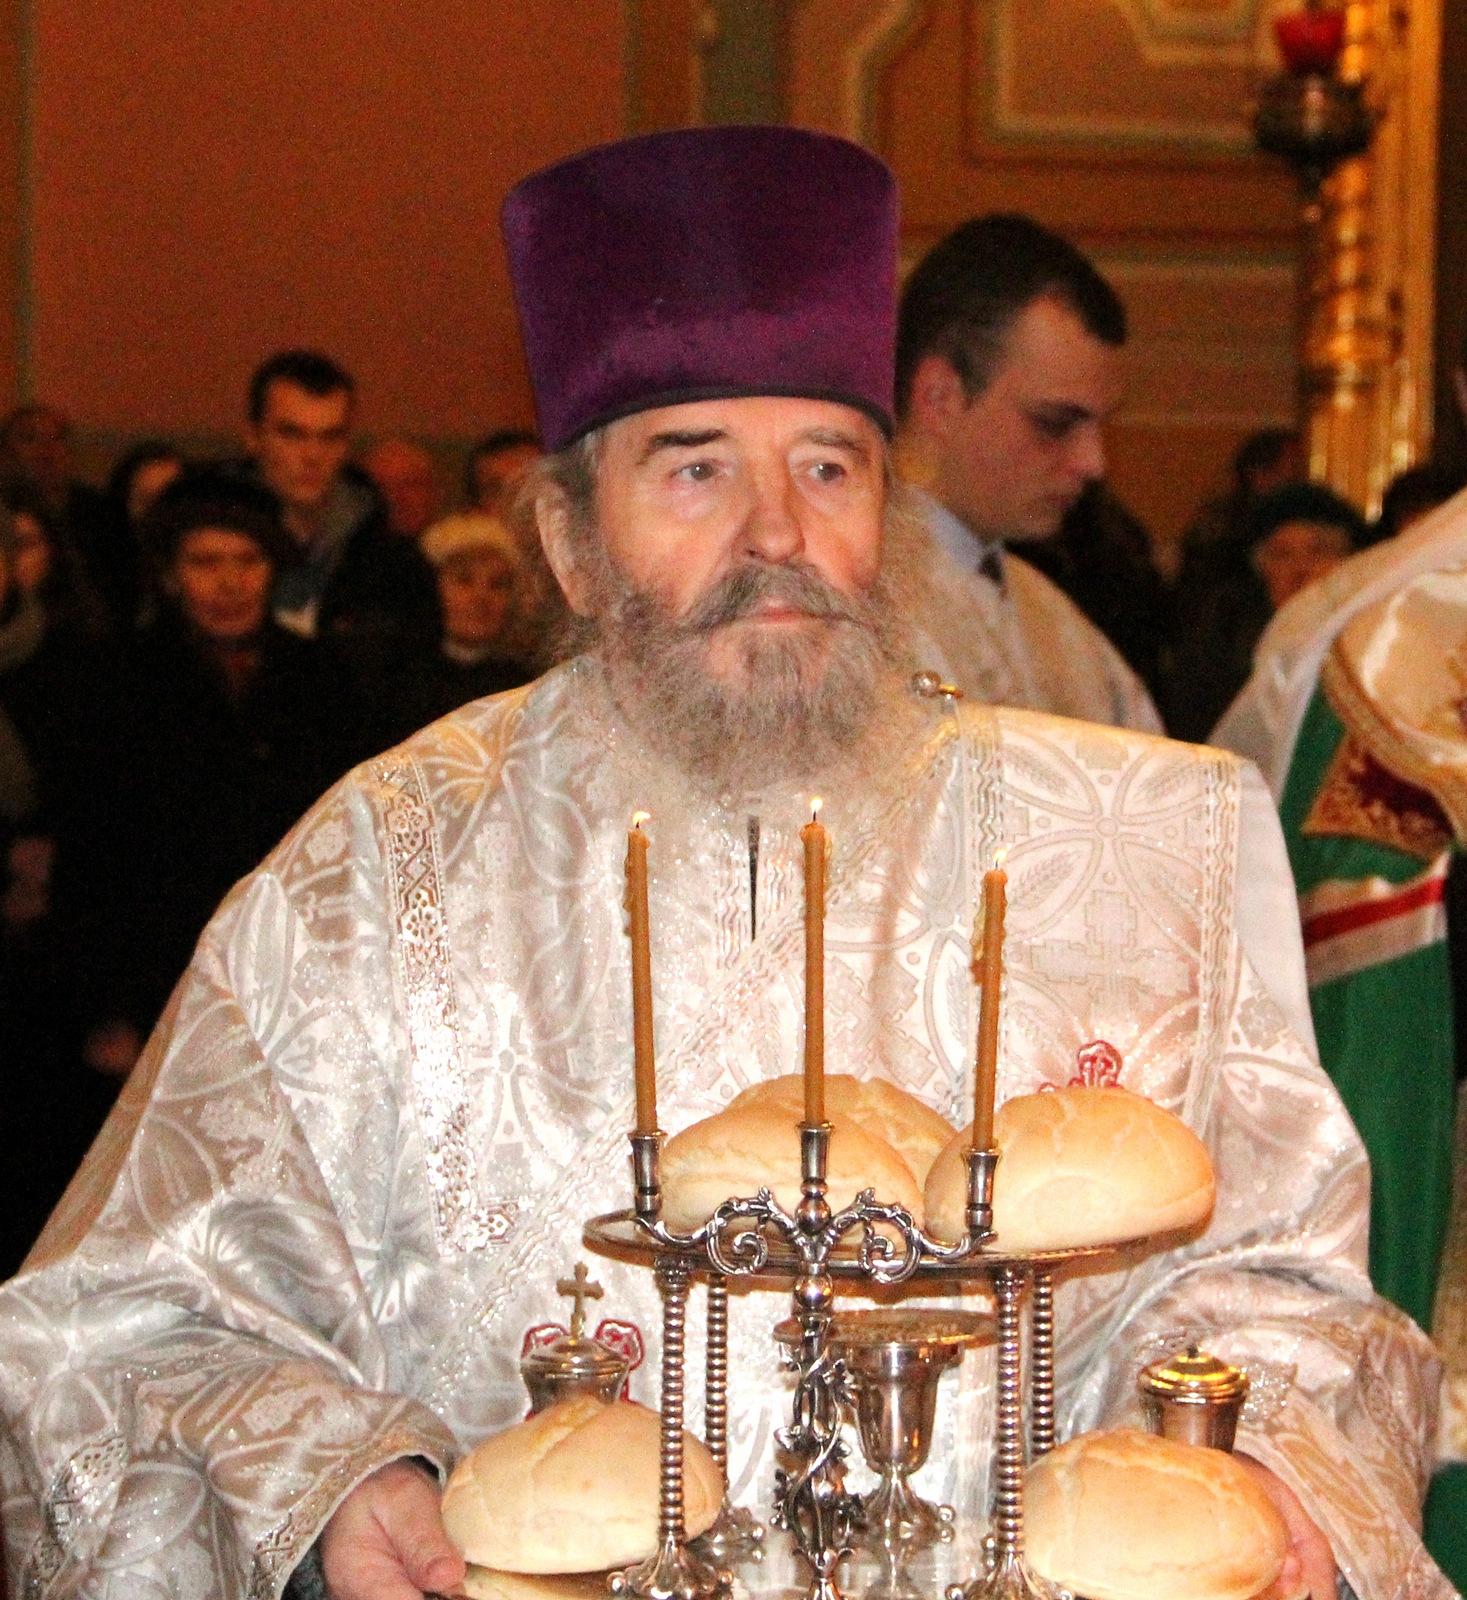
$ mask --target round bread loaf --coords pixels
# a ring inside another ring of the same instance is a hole
[[[848,1074],[826,1074],[825,1096],[828,1113],[848,1117],[873,1136],[889,1143],[905,1161],[918,1187],[922,1187],[935,1160],[953,1135],[953,1127],[945,1118],[912,1094],[882,1079],[860,1079]],[[729,1110],[747,1104],[777,1104],[792,1111],[798,1121],[803,1115],[803,1078],[799,1075],[786,1075],[758,1083],[741,1092],[730,1104]]]
[[[1246,1468],[1227,1454],[1129,1429],[1081,1435],[1042,1457],[1028,1472],[1025,1495],[1026,1553],[1036,1572],[1089,1600],[1250,1600],[1277,1582],[1288,1550],[1288,1533],[1280,1513]]]
[[[503,1573],[549,1574],[597,1571],[638,1561],[654,1553],[658,1543],[660,1418],[658,1414],[628,1401],[606,1403],[589,1394],[576,1394],[485,1440],[454,1470],[443,1496],[442,1513],[448,1537],[467,1562]],[[724,1494],[721,1476],[710,1453],[700,1440],[684,1433],[685,1516],[689,1536],[697,1536],[714,1522]]]
[[[1073,1087],[1011,1098],[995,1114],[994,1138],[1000,1153],[994,1180],[994,1229],[1000,1250],[1039,1250],[1116,1243],[1198,1225],[1210,1216],[1215,1196],[1215,1178],[1209,1154],[1199,1138],[1178,1118],[1141,1096],[1116,1087]],[[925,1189],[927,1229],[940,1239],[955,1240],[966,1231],[966,1161],[972,1129],[955,1135],[931,1168]]]
[[[668,1141],[662,1157],[663,1218],[673,1229],[693,1229],[705,1222],[721,1202],[733,1196],[748,1197],[767,1186],[785,1209],[793,1211],[800,1201],[799,1112],[775,1100],[755,1100],[732,1104],[726,1110],[683,1129]],[[836,1113],[828,1115],[832,1128],[827,1175],[829,1204],[837,1211],[847,1205],[865,1188],[873,1188],[880,1201],[899,1204],[921,1220],[922,1193],[905,1161],[889,1143],[870,1134],[855,1119]]]

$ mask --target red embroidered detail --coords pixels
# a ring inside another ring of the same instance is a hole
[[[534,1326],[526,1330],[522,1340],[521,1359],[533,1350],[545,1348],[561,1337],[568,1335],[568,1328],[554,1323]]]
[[[628,1362],[628,1377],[643,1363],[645,1352],[643,1336],[636,1324],[604,1318],[597,1328],[594,1336],[597,1341],[621,1356]],[[622,1388],[622,1398],[629,1398],[629,1381]]]
[[[1123,1061],[1120,1051],[1105,1040],[1094,1040],[1080,1047],[1076,1055],[1077,1074],[1068,1081],[1068,1087],[1114,1087],[1119,1085]]]

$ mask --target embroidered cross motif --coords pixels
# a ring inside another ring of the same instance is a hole
[[[1041,976],[1057,983],[1079,985],[1091,990],[1100,1006],[1115,1013],[1126,1009],[1134,992],[1163,996],[1184,995],[1188,986],[1188,967],[1180,956],[1161,949],[1136,949],[1139,914],[1125,893],[1104,891],[1094,894],[1085,910],[1086,941],[1036,942],[1025,951],[1024,961]]]

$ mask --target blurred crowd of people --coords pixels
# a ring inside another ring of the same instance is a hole
[[[353,458],[354,379],[326,356],[300,349],[275,355],[255,372],[246,398],[243,455],[195,462],[166,441],[145,441],[123,455],[100,492],[75,478],[69,420],[46,405],[21,406],[0,425],[0,1017],[14,1127],[36,1130],[28,1163],[18,1166],[0,1229],[0,1279],[15,1269],[104,1117],[216,905],[339,775],[462,703],[524,683],[546,664],[561,615],[546,570],[508,510],[540,447],[529,431],[494,432],[469,452],[456,508],[447,512],[437,462],[417,442],[386,437]],[[1231,492],[1202,508],[1182,542],[1179,571],[1163,572],[1154,541],[1096,474],[1051,536],[1003,542],[1067,594],[1146,687],[1170,734],[1202,741],[1247,678],[1256,638],[1288,597],[1359,548],[1395,534],[1461,486],[1432,466],[1402,476],[1373,527],[1341,499],[1307,481],[1297,436],[1270,429],[1238,450]]]
[[[1202,506],[1180,541],[1174,572],[1165,571],[1154,540],[1101,479],[1089,484],[1052,539],[1011,544],[1011,548],[1052,579],[1108,637],[1147,686],[1170,736],[1203,743],[1250,676],[1255,646],[1272,616],[1295,594],[1364,548],[1394,537],[1465,487],[1462,475],[1431,462],[1405,471],[1388,487],[1378,519],[1369,524],[1348,501],[1308,480],[1299,435],[1280,428],[1260,430],[1245,440],[1234,457],[1230,492]]]
[[[549,628],[546,581],[511,529],[506,508],[539,447],[529,432],[493,433],[470,452],[460,508],[445,516],[434,460],[415,443],[387,438],[352,460],[355,388],[351,375],[325,356],[298,349],[271,358],[254,375],[247,398],[244,455],[196,462],[166,441],[143,442],[120,459],[101,492],[75,478],[69,420],[44,404],[19,407],[0,426],[0,1031],[14,1151],[0,1221],[0,1279],[13,1273],[92,1139],[218,902],[342,773],[459,704],[527,682],[542,663]]]

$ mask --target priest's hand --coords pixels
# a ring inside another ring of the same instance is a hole
[[[1337,1592],[1337,1568],[1328,1540],[1304,1509],[1297,1496],[1273,1472],[1243,1452],[1235,1452],[1235,1459],[1245,1466],[1273,1502],[1286,1524],[1291,1542],[1283,1571],[1272,1592],[1284,1600],[1289,1600],[1307,1591],[1313,1600],[1334,1600]]]
[[[421,1600],[425,1592],[447,1592],[459,1589],[465,1577],[465,1564],[446,1539],[440,1512],[440,1489],[420,1467],[405,1459],[386,1464],[357,1486],[338,1507],[321,1536],[320,1548],[327,1591],[332,1600]]]

